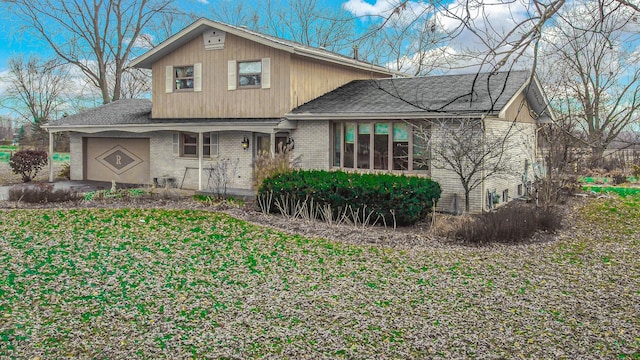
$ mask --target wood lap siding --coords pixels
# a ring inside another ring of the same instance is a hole
[[[375,78],[390,77],[386,74],[364,70],[360,70],[339,65],[301,57],[293,55],[291,59],[291,90],[290,90],[292,109],[303,104],[354,80]]]
[[[506,111],[505,115],[506,121],[513,121],[515,118],[517,122],[532,123],[536,123],[534,119],[531,115],[529,110],[529,106],[525,98],[524,94],[519,94],[509,106]]]
[[[227,33],[224,50],[205,50],[202,36],[198,36],[178,49],[153,64],[153,118],[274,118],[281,117],[295,107],[335,89],[353,80],[388,77],[384,74],[311,59],[298,56]],[[253,88],[229,90],[228,81],[228,64],[229,60],[240,61],[258,61],[269,57],[270,69],[270,89]],[[188,91],[167,93],[166,66],[187,66],[202,62],[202,92]]]
[[[217,118],[221,117],[236,118],[257,118],[280,117],[291,109],[289,101],[289,54],[227,33],[224,50],[205,50],[201,36],[197,37],[182,47],[153,64],[153,118]],[[270,57],[271,89],[244,89],[228,90],[228,61],[259,60]],[[191,65],[195,63],[202,63],[202,92],[183,92],[165,93],[165,70],[168,65],[175,66]]]

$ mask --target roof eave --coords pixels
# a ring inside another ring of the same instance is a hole
[[[479,118],[488,114],[484,112],[418,112],[414,113],[297,113],[290,113],[285,115],[285,118],[291,120],[343,120],[347,121],[352,120],[396,120],[429,119],[449,118],[461,116],[474,117],[478,117]]]
[[[279,129],[295,129],[296,124],[292,122],[288,122],[284,124],[282,119],[275,119],[272,121],[251,121],[240,123],[231,121],[219,122],[184,122],[162,123],[140,124],[89,125],[42,125],[46,130],[53,133],[66,131],[86,133],[97,133],[109,131],[119,131],[137,133],[141,133],[155,131],[181,131],[200,132],[223,131],[239,131],[262,132],[268,132]]]
[[[291,53],[295,53],[301,56],[317,59],[369,71],[373,71],[389,75],[406,76],[406,74],[376,65],[363,62],[354,59],[352,60],[329,52],[325,52],[284,44],[219,22],[201,18],[172,36],[144,54],[131,61],[130,66],[135,67],[150,69],[155,61],[195,38],[207,28],[216,28],[230,34],[244,38],[272,48]]]
[[[531,100],[530,96],[532,96],[530,93],[526,93],[525,92],[529,86],[534,85],[533,90],[533,95],[541,104],[537,104],[536,109],[532,109],[538,114],[538,118],[543,118],[545,115],[553,121],[555,120],[555,116],[549,104],[549,102],[539,81],[536,75],[532,74],[528,80],[519,88],[500,111],[499,117],[506,118],[506,111],[515,101],[520,94],[524,93],[531,106],[536,106],[535,102]],[[546,119],[540,122],[545,123],[549,121]]]
[[[231,34],[238,36],[281,50],[289,52],[293,52],[293,47],[278,43],[247,32],[243,32],[235,28],[222,23],[203,18],[200,18],[193,23],[164,41],[144,54],[132,60],[129,66],[151,69],[152,64],[159,58],[163,57],[168,53],[173,51],[187,42],[197,37],[203,31],[207,28],[216,28]]]

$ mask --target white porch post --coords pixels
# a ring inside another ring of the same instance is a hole
[[[202,182],[203,160],[203,151],[204,147],[203,140],[203,133],[199,131],[198,136],[198,169],[199,167],[198,176],[198,191],[202,191]]]
[[[276,144],[275,143],[276,136],[275,131],[272,130],[271,134],[270,135],[270,151],[271,157],[274,157],[275,155],[275,148]]]
[[[49,174],[49,182],[53,182],[53,161],[54,141],[53,132],[49,130],[49,152],[48,156]]]

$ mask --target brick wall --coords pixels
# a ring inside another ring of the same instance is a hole
[[[294,158],[299,157],[300,163],[300,167],[304,169],[311,169],[328,170],[330,163],[329,157],[330,155],[330,121],[302,121],[298,121],[296,130],[292,131],[291,135],[295,141],[295,148],[293,152]]]
[[[205,169],[215,167],[222,161],[226,161],[231,165],[228,172],[230,181],[228,188],[251,189],[252,185],[253,164],[252,149],[254,145],[249,132],[219,132],[218,137],[218,157],[203,158],[202,186],[204,191],[214,186],[214,182],[209,182],[210,171]],[[173,132],[155,132],[151,139],[151,177],[172,177],[176,179],[177,185],[187,189],[197,190],[199,181],[198,172],[199,158],[192,158],[180,157],[173,154]],[[244,135],[251,139],[251,148],[247,150],[242,149],[241,143]]]
[[[525,171],[525,163],[533,164],[535,157],[535,124],[525,123],[513,123],[509,121],[501,120],[486,120],[486,132],[495,136],[501,136],[506,137],[508,141],[505,152],[505,161],[509,162],[509,168],[508,173],[491,177],[487,180],[485,186],[487,192],[495,191],[500,198],[499,205],[504,203],[503,194],[506,190],[507,202],[518,197],[518,185],[523,185],[523,175]],[[532,173],[530,165],[528,174],[531,180]]]

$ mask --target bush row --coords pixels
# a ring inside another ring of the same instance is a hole
[[[322,207],[329,206],[335,217],[349,207],[364,214],[371,214],[370,218],[372,222],[380,217],[384,219],[386,224],[409,225],[423,219],[434,205],[440,199],[441,190],[438,183],[428,178],[410,177],[402,175],[382,174],[369,174],[349,173],[338,171],[298,170],[266,178],[258,190],[258,196],[272,196],[276,199],[284,196],[301,201],[312,201],[318,206]],[[270,211],[275,211],[275,205],[271,204]]]
[[[22,185],[14,186],[9,189],[9,201],[20,201],[28,203],[37,203],[60,202],[73,201],[78,200],[81,198],[78,193],[69,189],[56,189],[53,184],[43,183],[37,183],[39,184]]]
[[[544,231],[553,232],[561,227],[562,215],[560,211],[553,207],[536,207],[531,204],[515,203],[499,208],[497,211],[474,216],[472,220],[463,223],[455,232],[455,237],[463,242],[476,244],[499,243],[516,243],[529,238],[539,231]]]

